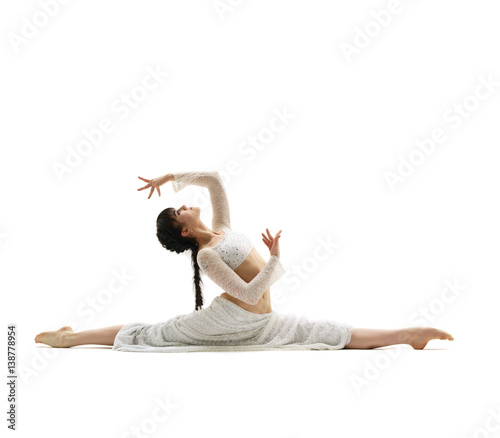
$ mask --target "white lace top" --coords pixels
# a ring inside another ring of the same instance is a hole
[[[252,244],[248,237],[240,233],[232,232],[231,228],[229,207],[225,189],[218,172],[184,172],[182,173],[174,173],[173,189],[176,192],[191,184],[208,188],[213,211],[212,230],[223,230],[225,234],[224,238],[217,246],[204,248],[198,252],[197,260],[202,271],[226,292],[232,296],[251,305],[257,304],[263,293],[286,272],[278,256],[272,255],[266,264],[261,270],[248,284],[234,271],[248,255],[252,248]]]
[[[220,243],[212,248],[218,252],[226,264],[230,266],[234,270],[243,262],[251,251],[253,247],[252,243],[248,237],[243,233],[235,232],[226,227],[224,227],[222,231],[224,231],[224,236]]]

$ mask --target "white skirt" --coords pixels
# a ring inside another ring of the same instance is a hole
[[[165,352],[224,351],[271,350],[335,350],[342,349],[349,343],[353,329],[351,325],[326,319],[310,320],[302,316],[273,312],[262,314],[249,312],[227,299],[217,296],[207,308],[187,314],[174,316],[166,321],[154,324],[147,324],[136,322],[124,325],[115,338],[113,350],[135,352]]]

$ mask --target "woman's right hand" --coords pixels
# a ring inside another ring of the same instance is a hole
[[[279,238],[281,233],[281,229],[274,238],[271,235],[268,229],[266,227],[267,236],[262,233],[263,239],[264,242],[269,249],[270,251],[271,256],[274,255],[278,257],[279,258],[280,257],[279,244]]]
[[[166,174],[166,175],[156,178],[150,180],[145,178],[139,177],[138,178],[148,183],[147,185],[141,188],[137,189],[139,191],[151,187],[151,190],[148,199],[150,199],[150,198],[153,193],[155,188],[157,189],[159,197],[161,195],[159,187],[165,183],[173,180],[172,175],[173,174]]]

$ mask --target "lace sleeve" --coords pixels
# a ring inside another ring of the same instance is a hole
[[[213,213],[212,226],[213,230],[219,230],[225,227],[231,229],[230,222],[230,215],[228,201],[226,191],[219,174],[216,170],[212,172],[191,172],[173,173],[175,181],[172,182],[173,189],[176,193],[188,185],[196,185],[208,188]]]
[[[279,258],[273,255],[259,273],[248,283],[246,282],[228,266],[217,252],[210,248],[204,248],[198,252],[197,260],[200,267],[206,275],[226,292],[232,296],[248,304],[255,305],[266,290],[285,273],[284,269]]]

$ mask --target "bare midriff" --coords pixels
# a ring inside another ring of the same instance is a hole
[[[242,263],[234,270],[242,279],[248,283],[257,275],[266,264],[265,260],[261,256],[255,248],[254,246],[251,251]],[[260,314],[268,313],[272,312],[270,296],[270,288],[268,288],[262,295],[256,304],[252,305],[238,299],[225,292],[219,296],[231,301],[249,312]]]

